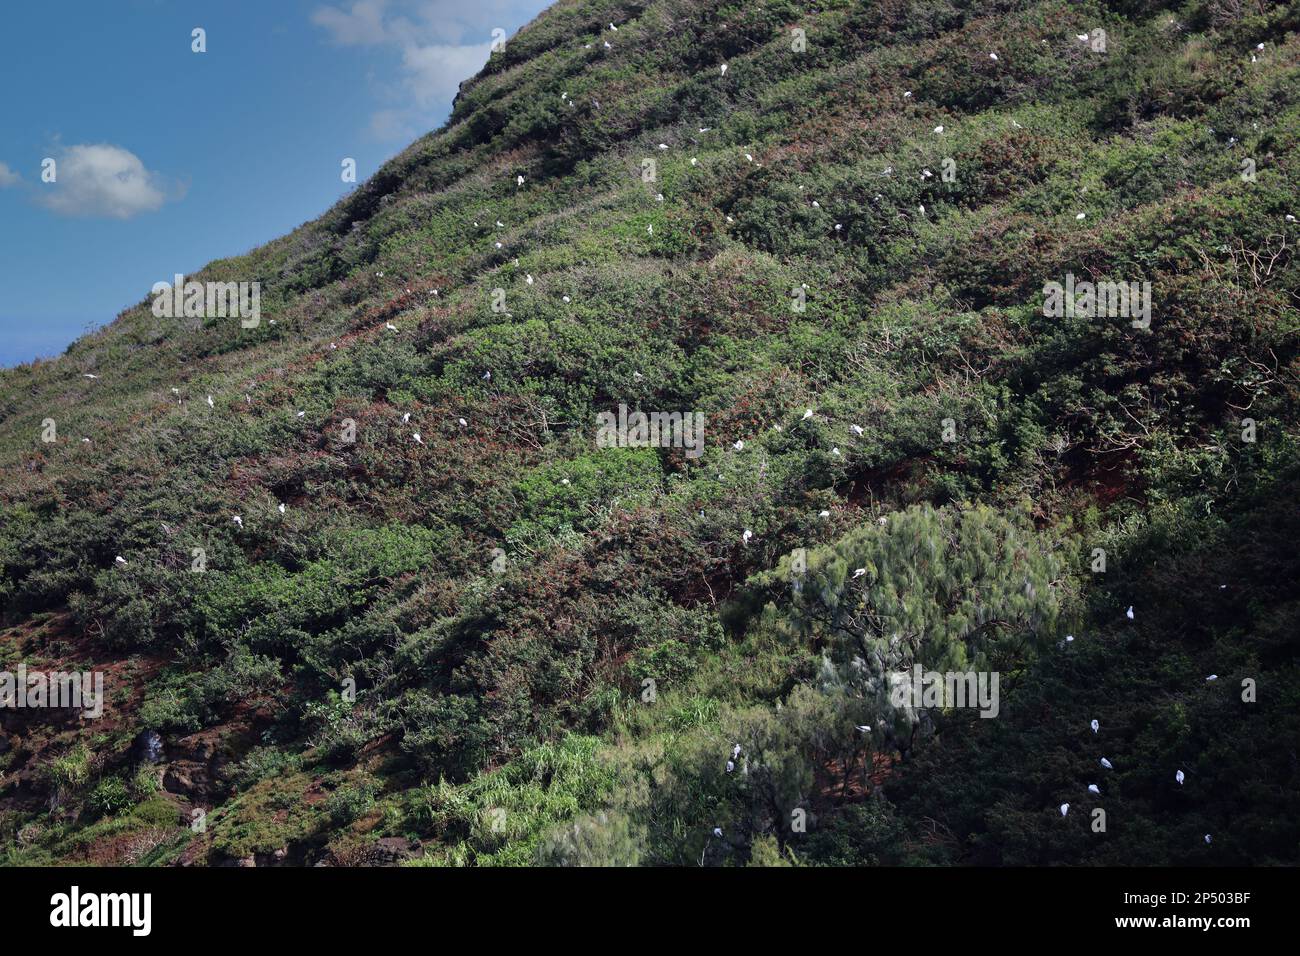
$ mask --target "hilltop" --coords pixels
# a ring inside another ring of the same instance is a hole
[[[189,279],[261,283],[260,320],[155,317],[148,296],[56,359],[0,372],[0,667],[104,673],[104,717],[26,709],[0,715],[0,838],[6,863],[261,864],[1295,864],[1300,843],[1300,551],[1300,307],[1300,9],[1264,0],[742,2],[561,0],[507,42],[461,89],[445,127],[415,142],[315,222]],[[1000,674],[998,714],[894,706],[886,676],[912,667]],[[598,421],[620,409],[703,416],[702,449],[598,445]],[[1127,310],[1050,309],[1049,284],[1125,283]]]

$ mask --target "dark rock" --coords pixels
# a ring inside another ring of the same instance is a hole
[[[408,839],[401,837],[388,837],[377,840],[368,853],[368,862],[372,865],[382,866],[387,865],[394,865],[411,857],[412,853],[412,845]]]
[[[135,759],[140,762],[152,764],[160,762],[163,755],[163,742],[161,737],[155,730],[144,730],[134,739],[132,752]]]

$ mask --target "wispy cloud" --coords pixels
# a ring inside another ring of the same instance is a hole
[[[126,219],[159,209],[168,199],[166,183],[159,174],[149,171],[135,154],[121,147],[108,144],[82,144],[65,147],[56,158],[56,180],[40,187],[36,201],[57,214],[75,217],[101,217]]]
[[[390,35],[383,20],[387,0],[357,0],[347,10],[331,7],[319,7],[311,15],[311,22],[328,30],[335,42],[344,45],[376,45],[389,41]]]
[[[393,80],[379,84],[379,91],[387,103],[372,116],[371,133],[382,139],[404,139],[440,123],[461,82],[476,73],[489,59],[493,30],[529,17],[546,4],[541,0],[483,0],[469,5],[462,0],[355,0],[350,5],[318,7],[311,15],[311,21],[326,31],[335,44],[373,48],[396,54]]]
[[[0,161],[0,188],[5,188],[13,186],[21,182],[21,176],[16,172],[12,170],[4,163]]]
[[[455,46],[438,44],[408,47],[404,50],[402,66],[410,93],[420,107],[427,108],[435,102],[442,101],[454,96],[460,82],[477,72],[487,61],[490,54],[491,41],[480,44]]]

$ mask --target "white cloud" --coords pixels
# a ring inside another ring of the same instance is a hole
[[[12,170],[4,163],[0,161],[0,188],[6,188],[15,185],[21,181],[21,176],[16,172]]]
[[[349,6],[321,6],[311,13],[311,21],[326,30],[333,42],[343,45],[376,47],[399,55],[394,78],[378,90],[387,103],[372,116],[371,133],[381,139],[407,139],[440,123],[461,82],[478,72],[490,55],[493,30],[535,13],[544,3],[540,0],[478,0],[470,5],[461,0],[355,0]]]
[[[309,17],[313,23],[326,29],[336,43],[343,45],[372,45],[384,43],[390,38],[382,20],[388,0],[358,0],[347,10],[330,7],[319,7]]]
[[[139,158],[126,149],[108,144],[68,146],[57,158],[57,177],[54,183],[41,186],[38,202],[55,212],[67,216],[127,219],[144,212],[156,211],[167,199],[160,176],[146,169]]]
[[[402,65],[405,85],[418,106],[427,108],[438,102],[446,102],[454,96],[461,82],[476,73],[487,61],[490,54],[491,41],[476,45],[453,46],[437,44],[425,46],[410,46],[403,51]]]

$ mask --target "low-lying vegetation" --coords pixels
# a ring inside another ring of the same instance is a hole
[[[574,0],[547,10],[463,86],[446,127],[419,140],[318,220],[196,278],[262,282],[262,324],[156,319],[142,302],[52,360],[0,372],[0,665],[107,671],[104,717],[0,710],[0,859],[7,863],[498,865],[1296,864],[1300,844],[1298,515],[1300,390],[1300,13],[1283,2],[761,2]],[[703,454],[672,444],[598,447],[597,416],[618,409],[704,415]],[[898,701],[890,675],[914,670],[998,675],[996,717],[970,707]],[[1150,283],[1150,319],[1085,309],[1045,315],[1046,284]]]

